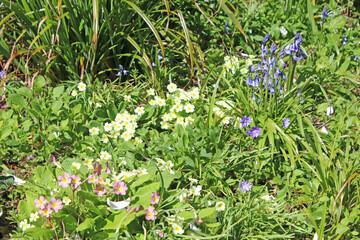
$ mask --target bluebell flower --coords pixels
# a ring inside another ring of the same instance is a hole
[[[243,180],[243,182],[241,184],[239,190],[240,188],[241,192],[246,193],[244,192],[249,192],[252,190],[252,186],[253,184],[252,183],[245,180]]]
[[[158,55],[158,59],[159,61],[163,59],[163,56],[159,54],[161,50],[162,49],[158,49],[157,53]]]
[[[117,76],[119,76],[117,77],[124,75],[128,75],[126,74],[130,71],[124,69],[122,65],[120,63],[119,68],[120,71],[115,75]]]
[[[157,65],[153,62],[152,65],[154,67]]]
[[[228,26],[228,22],[225,22],[225,28],[226,34],[230,34],[229,33],[230,28]]]
[[[268,55],[267,46],[264,44],[261,45],[262,50],[261,57],[265,57],[266,55],[267,53]]]
[[[354,59],[354,61],[358,61],[358,56],[355,56]]]
[[[270,53],[273,54],[274,54],[275,51],[277,47],[275,43],[272,43],[270,50]]]
[[[328,17],[329,17],[329,12],[328,14],[327,6],[325,6],[322,12],[323,20],[327,19],[325,18]]]
[[[346,45],[347,44],[347,40],[348,40],[344,34],[343,37],[344,38],[343,41],[343,45]]]
[[[252,96],[252,100],[255,101],[256,100],[255,93],[253,93]]]
[[[0,71],[0,77],[1,79],[5,79],[7,75],[5,71],[1,70],[3,71]]]
[[[271,34],[267,34],[264,38],[264,44],[265,44],[269,41],[270,35]]]
[[[290,119],[286,118],[285,118],[283,120],[283,126],[284,128],[288,128],[290,124]]]

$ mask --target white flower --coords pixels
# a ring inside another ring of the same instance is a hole
[[[231,117],[225,117],[221,120],[221,124],[225,124],[226,125],[230,123],[230,121]]]
[[[184,108],[186,113],[190,113],[194,112],[194,105],[193,105],[189,103],[187,104],[186,104]]]
[[[181,99],[179,98],[175,98],[174,101],[175,105],[180,105],[181,103]]]
[[[62,201],[65,205],[69,205],[71,201],[69,197],[64,197]]]
[[[251,59],[246,59],[245,63],[246,63],[247,66],[252,65],[253,65],[253,63]]]
[[[137,171],[140,176],[148,174],[148,173],[147,169],[143,168],[139,168]]]
[[[176,112],[179,112],[183,110],[183,106],[181,105],[174,105],[174,107],[173,107]]]
[[[190,184],[194,183],[198,183],[198,180],[193,178],[189,178]]]
[[[149,101],[149,104],[152,105],[156,105],[156,101],[152,99],[152,100]]]
[[[225,209],[225,203],[221,201],[219,202],[217,202],[215,207],[216,209],[216,211],[224,211]]]
[[[175,217],[173,216],[168,216],[170,217],[166,217],[167,222],[172,225],[173,224],[175,223]]]
[[[247,68],[243,68],[239,71],[243,74],[245,74],[249,71],[248,70]]]
[[[177,88],[176,84],[172,83],[170,83],[167,87],[168,91],[171,93],[175,92],[177,89]]]
[[[96,107],[99,108],[103,105],[100,103],[96,103]]]
[[[73,97],[77,96],[77,92],[78,91],[74,90],[71,92],[71,94]]]
[[[287,35],[288,32],[284,26],[281,26],[280,29],[281,34],[286,35]]]
[[[101,151],[100,154],[100,159],[106,160],[106,161],[111,159],[112,157],[109,153],[105,151]]]
[[[271,195],[267,195],[263,196],[260,198],[266,201],[267,201],[275,200],[275,197]]]
[[[140,116],[141,115],[145,112],[144,109],[144,107],[138,107],[135,109],[135,113]]]
[[[112,124],[110,123],[105,123],[104,125],[104,129],[107,133],[108,132],[112,130]]]
[[[185,122],[183,117],[178,117],[176,123],[177,124],[184,125]]]
[[[169,129],[169,126],[167,122],[162,121],[163,122],[160,122],[162,130],[163,129]]]
[[[137,137],[136,137],[134,141],[135,145],[138,145],[142,143],[143,141],[143,140]]]
[[[165,106],[166,105],[165,100],[161,98],[157,98],[156,103],[157,105],[161,106]]]
[[[24,219],[26,220],[21,221],[19,225],[20,228],[24,231],[27,229],[34,227],[34,226],[29,224],[27,221],[27,219]]]
[[[334,110],[332,106],[331,106],[327,108],[327,112],[326,115],[329,116],[334,113]]]
[[[328,132],[325,126],[324,126],[319,130],[322,132],[326,134],[328,134]]]
[[[85,158],[85,164],[89,167],[87,168],[92,168],[92,163],[93,159],[91,158]]]
[[[122,133],[121,138],[122,138],[126,141],[128,141],[132,138],[133,134],[129,131],[126,131]]]
[[[155,93],[154,89],[150,88],[148,91],[147,89],[147,93],[150,95],[155,95]]]
[[[86,90],[86,84],[85,84],[81,82],[78,84],[78,88],[80,92],[81,92]]]
[[[125,180],[134,175],[136,174],[133,172],[125,171],[121,171],[118,177],[118,178],[122,180]]]
[[[187,190],[183,189],[178,193],[177,192],[176,198],[177,196],[177,199],[181,202],[185,201],[184,200],[187,196]]]
[[[94,127],[90,129],[89,130],[90,134],[93,135],[98,135],[99,133],[99,128],[95,127]]]
[[[124,98],[125,101],[129,102],[131,100],[131,96],[127,95],[125,95]]]
[[[79,170],[81,168],[81,164],[79,163],[73,162],[72,165],[73,168],[77,170]]]
[[[102,142],[106,144],[107,142],[108,144],[109,139],[107,135],[103,135],[102,139],[101,140]]]
[[[31,213],[30,216],[30,220],[29,218],[30,222],[36,221],[39,217],[39,213],[37,212],[33,213]]]
[[[199,184],[198,186],[192,186],[190,190],[191,194],[193,194],[195,196],[200,196],[200,191],[201,193],[202,188]]]
[[[176,234],[183,234],[184,232],[184,231],[181,226],[177,225],[179,224],[174,223],[172,226],[173,228],[173,232]]]

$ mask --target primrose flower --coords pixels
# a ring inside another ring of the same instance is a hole
[[[31,213],[30,216],[30,220],[29,218],[30,222],[36,221],[39,217],[39,213],[37,212],[33,213]]]
[[[130,102],[131,100],[131,96],[127,95],[125,95],[124,98],[125,101]]]
[[[146,211],[145,209],[145,215],[146,213],[145,219],[151,221],[149,220],[154,220],[156,219],[156,215],[159,213],[156,211],[155,212],[155,208],[151,206],[150,205]]]
[[[38,197],[40,198],[34,200],[35,205],[36,207],[41,209],[44,208],[47,202],[47,198],[46,200],[43,196]]]
[[[102,165],[98,162],[97,161],[94,165],[94,169],[93,174],[96,175],[101,175]]]
[[[137,171],[139,175],[140,176],[148,174],[148,173],[147,169],[143,168],[139,168]]]
[[[90,134],[93,135],[98,135],[99,133],[99,128],[95,127],[94,127],[90,129],[89,130]]]
[[[176,234],[183,234],[184,232],[183,228],[179,225],[175,223],[171,226],[173,227],[173,232]]]
[[[190,193],[194,195],[195,196],[200,196],[200,193],[202,189],[201,185],[197,185],[199,186],[192,186],[190,190]]]
[[[248,127],[252,121],[253,120],[249,117],[245,116],[244,117],[241,121],[242,125],[242,127]]]
[[[120,195],[118,194],[125,195],[126,195],[126,190],[128,189],[125,183],[121,181],[117,181],[119,182],[114,183],[113,187],[115,191],[115,194]]]
[[[225,209],[225,203],[221,201],[219,202],[217,202],[215,206],[217,212],[218,211],[224,211]]]
[[[55,213],[56,213],[63,208],[62,201],[59,199],[55,199],[54,197],[50,199],[50,202],[51,206]]]
[[[51,204],[49,202],[49,204],[44,207],[44,208],[39,210],[39,213],[44,217],[48,218],[52,212],[53,212],[51,208]]]
[[[135,113],[140,116],[145,112],[144,109],[144,107],[138,107],[135,109]]]
[[[59,179],[58,182],[59,185],[65,188],[67,188],[71,182],[71,176],[69,174],[65,173],[64,176],[62,176],[60,175],[58,179]]]
[[[71,94],[73,97],[77,96],[77,91],[73,90],[71,93]]]
[[[194,105],[193,105],[189,103],[187,104],[186,104],[184,108],[186,113],[190,113],[194,112],[194,107],[195,109]]]
[[[239,71],[243,74],[245,74],[249,71],[248,70],[247,68],[243,68]]]
[[[62,201],[62,203],[63,201],[65,205],[69,205],[71,201],[72,200],[68,197],[64,197]]]
[[[150,200],[151,204],[156,205],[158,205],[160,198],[160,194],[158,191],[157,193],[153,192],[152,191],[151,196],[152,198]]]
[[[110,123],[105,123],[104,125],[104,129],[107,133],[108,132],[112,130],[112,124]]]
[[[241,192],[245,192],[244,193],[252,190],[252,183],[245,180],[244,179],[240,186],[240,187]]]
[[[286,118],[285,118],[283,120],[283,126],[284,128],[288,128],[290,124],[290,119]]]
[[[86,90],[86,84],[85,84],[81,82],[80,82],[77,87],[78,87],[79,91],[81,92]]]
[[[81,168],[81,164],[79,163],[73,162],[72,165],[73,168],[77,170],[79,170]]]
[[[104,195],[107,191],[101,184],[97,184],[94,190],[97,194],[99,197],[105,196]]]
[[[150,96],[154,96],[155,94],[155,90],[151,88],[147,90],[147,92]]]
[[[98,179],[96,175],[94,174],[95,175],[90,175],[88,178],[88,183],[92,184],[93,183],[98,183]]]
[[[103,135],[101,141],[106,144],[107,142],[108,144],[109,138],[107,135]]]
[[[19,223],[19,227],[24,231],[30,228],[34,227],[34,226],[29,224],[27,221],[27,219],[24,220]]]
[[[259,137],[261,133],[261,129],[255,126],[253,127],[245,132],[247,133],[246,134],[254,138],[255,138]]]
[[[112,156],[107,152],[105,151],[101,151],[100,154],[100,159],[108,161],[109,160],[111,160]]]
[[[170,83],[167,87],[168,91],[171,93],[175,92],[177,89],[177,88],[176,84],[172,83]]]
[[[265,195],[260,198],[266,201],[270,201],[275,200],[275,197],[271,195]]]
[[[74,189],[75,189],[81,185],[81,180],[80,176],[78,176],[72,175],[71,178],[71,184],[72,184]]]

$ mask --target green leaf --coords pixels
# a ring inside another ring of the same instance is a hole
[[[138,204],[144,206],[142,207],[146,208],[150,205],[151,193],[154,192],[158,192],[158,189],[159,191],[161,185],[160,182],[153,182],[155,183],[148,184],[145,186],[138,189],[134,195],[132,199],[133,199],[135,200],[134,204]]]
[[[216,212],[215,207],[210,207],[212,208],[205,208],[200,210],[198,214],[199,218],[203,219],[216,217]]]
[[[41,75],[39,75],[35,78],[33,87],[34,91],[39,93],[41,92],[43,88],[46,84],[45,78]]]
[[[33,227],[35,228],[30,228],[24,231],[24,238],[27,239],[34,239],[35,235],[36,237],[36,239],[43,240],[53,239],[55,236],[55,232],[51,229],[46,229],[38,227]]]
[[[27,108],[27,104],[24,98],[24,97],[19,94],[15,93],[11,93],[13,94],[9,94],[8,98],[7,98],[10,103],[13,104],[20,106],[24,108]]]
[[[107,222],[103,229],[116,229],[120,226],[118,225],[121,224],[120,228],[125,227],[135,219],[135,215],[131,212],[127,212],[124,208],[119,214],[113,215],[112,215],[106,219]]]
[[[32,96],[32,92],[29,88],[25,87],[20,87],[22,88],[17,89],[17,93],[22,95],[26,97],[30,97]]]
[[[79,225],[76,229],[76,231],[83,231],[89,229],[90,229],[94,226],[94,222],[93,219],[89,218],[86,218],[85,221],[80,224]]]
[[[60,97],[63,93],[64,91],[64,86],[57,86],[59,87],[55,87],[53,90],[53,97],[56,98]]]

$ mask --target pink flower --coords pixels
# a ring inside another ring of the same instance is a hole
[[[152,192],[151,195],[152,198],[150,200],[151,204],[156,205],[158,204],[160,199],[160,195],[159,192],[155,193],[156,192]]]
[[[58,179],[59,179],[58,184],[63,187],[66,188],[68,187],[71,182],[71,176],[69,174],[65,173],[64,176],[62,176],[60,175]]]
[[[54,197],[50,199],[50,203],[52,208],[53,208],[54,212],[56,213],[63,208],[62,201],[59,199],[55,199]]]
[[[102,167],[100,163],[96,162],[94,165],[94,170],[93,174],[96,175],[101,175],[101,171]]]
[[[34,200],[35,205],[36,207],[41,209],[45,208],[45,206],[47,202],[47,200],[42,196],[38,197],[40,198]]]
[[[98,179],[98,183],[103,185],[104,184],[106,183],[102,177],[99,177]]]
[[[158,213],[159,212],[155,211],[154,207],[150,206],[149,206],[147,210],[145,210],[145,215],[146,213],[145,219],[150,221],[151,220],[155,220],[156,216]]]
[[[71,183],[73,186],[73,188],[76,188],[81,185],[81,180],[80,176],[78,176],[72,175],[71,178]]]
[[[50,162],[51,163],[55,164],[56,163],[56,159],[55,156],[51,155]]]
[[[107,167],[105,171],[107,174],[111,174],[111,171],[109,167],[108,162],[105,162],[105,163]]]
[[[96,175],[90,175],[88,178],[88,183],[91,183],[89,184],[94,183],[98,183],[98,179],[97,179]]]
[[[40,211],[38,212],[44,217],[48,218],[52,212],[51,208],[51,204],[46,205],[43,209],[38,210]]]
[[[107,191],[102,185],[98,184],[97,184],[94,190],[94,191],[98,193],[96,194],[100,197],[102,197]]]
[[[126,194],[126,190],[128,189],[125,183],[120,181],[119,181],[113,184],[114,191],[115,189],[115,194],[119,194],[124,195]]]

